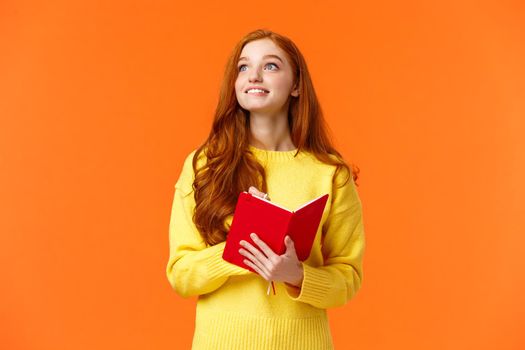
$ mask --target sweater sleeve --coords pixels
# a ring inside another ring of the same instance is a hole
[[[192,216],[196,205],[193,193],[192,185],[194,177],[193,173],[192,160],[195,150],[185,159],[182,171],[176,184],[169,226],[169,258],[166,269],[167,278],[173,289],[181,296],[185,298],[208,293],[217,289],[225,283],[229,276],[249,274],[251,272],[226,261],[222,258],[225,242],[208,247],[200,234],[193,221]]]
[[[363,280],[363,272],[362,263],[365,246],[365,241],[362,212],[362,205],[353,179],[349,177],[347,184],[340,188],[333,187],[332,196],[332,204],[328,218],[322,227],[325,233],[322,248],[324,262],[322,266],[314,267],[302,262],[304,272],[302,285],[297,288],[285,283],[287,294],[292,300],[304,302],[316,307],[325,309],[342,306],[352,299],[360,288]],[[340,171],[338,178],[344,178],[345,171]]]

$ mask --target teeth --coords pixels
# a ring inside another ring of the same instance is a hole
[[[246,92],[248,93],[256,93],[260,92],[267,93],[267,91],[259,89],[251,89]]]

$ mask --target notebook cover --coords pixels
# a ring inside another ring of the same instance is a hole
[[[245,256],[241,255],[238,250],[242,247],[239,242],[245,240],[260,250],[250,237],[250,233],[255,232],[276,254],[281,255],[287,250],[283,239],[288,233],[294,242],[299,260],[303,261],[308,258],[328,198],[328,194],[319,197],[306,204],[295,212],[283,208],[274,203],[252,195],[245,191],[240,193],[238,199],[222,257],[226,261],[254,272],[252,268],[244,263]]]
[[[295,211],[292,217],[288,230],[290,236],[294,243],[294,244],[299,261],[305,261],[309,256],[322,216],[329,195],[325,194],[307,205]]]

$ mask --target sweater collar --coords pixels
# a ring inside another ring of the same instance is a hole
[[[286,161],[296,159],[301,159],[306,155],[304,151],[301,151],[295,156],[297,149],[288,151],[276,151],[261,149],[256,147],[252,145],[248,145],[249,150],[259,159],[271,161]]]

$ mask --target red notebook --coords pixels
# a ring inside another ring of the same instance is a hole
[[[256,273],[257,272],[243,262],[247,258],[239,253],[241,246],[239,242],[245,240],[261,251],[260,247],[251,240],[250,234],[254,232],[278,255],[285,254],[286,248],[284,240],[287,233],[293,241],[299,261],[305,261],[309,256],[329,194],[325,194],[306,203],[294,211],[282,207],[277,204],[244,191],[239,195],[230,230],[227,236],[225,248],[222,257],[227,261]]]

